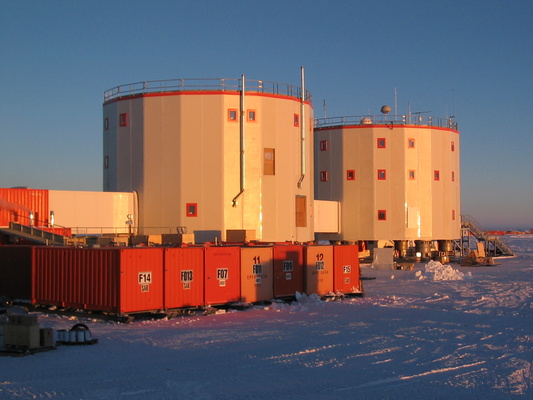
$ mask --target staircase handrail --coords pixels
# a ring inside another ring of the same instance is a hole
[[[50,232],[31,226],[29,226],[14,222],[10,222],[8,227],[12,230],[27,234],[32,236],[41,238],[56,243],[60,244],[64,244],[65,240],[64,236],[60,235]]]

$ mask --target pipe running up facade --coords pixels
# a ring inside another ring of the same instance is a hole
[[[300,115],[300,127],[301,149],[301,174],[298,183],[298,188],[302,188],[302,183],[305,177],[306,173],[306,147],[305,114],[305,75],[304,68],[302,65],[301,70],[301,92]]]
[[[241,83],[240,106],[239,114],[240,118],[239,120],[240,126],[240,192],[233,198],[232,202],[232,206],[235,207],[237,206],[237,199],[244,193],[245,189],[245,78],[244,73],[241,77]]]

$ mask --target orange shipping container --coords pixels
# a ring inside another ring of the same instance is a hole
[[[0,226],[8,227],[10,222],[16,222],[25,225],[30,225],[30,212],[33,212],[33,224],[36,226],[48,226],[49,214],[49,201],[48,190],[28,189],[0,188]]]
[[[362,293],[362,287],[360,277],[359,252],[357,245],[337,245],[333,246],[334,278],[334,291],[345,294]]]
[[[214,246],[205,248],[205,305],[215,305],[236,302],[240,301],[240,248],[227,246]]]
[[[241,260],[240,264],[241,276],[241,301],[255,303],[253,302],[273,300],[273,258],[272,247],[250,246],[252,247],[241,247]]]
[[[296,292],[303,293],[303,278],[304,274],[303,261],[303,246],[299,245],[273,245],[273,265],[274,285],[273,283],[274,298],[280,298],[294,296]]]
[[[326,295],[333,291],[333,246],[304,246],[304,261],[305,265],[304,278],[304,290],[306,294]]]
[[[89,249],[50,247],[36,247],[32,263],[32,304],[52,305],[98,311],[105,311],[122,314],[161,310],[163,306],[163,248],[127,248]]]
[[[166,309],[171,309],[187,307],[196,307],[204,305],[204,247],[185,247],[183,248],[168,248],[164,250],[165,277],[164,304]]]

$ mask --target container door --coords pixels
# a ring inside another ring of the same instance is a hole
[[[120,313],[131,313],[149,311],[157,311],[163,309],[163,277],[164,273],[163,264],[163,248],[133,248],[129,249],[121,249],[120,260]]]
[[[297,292],[303,293],[303,270],[303,246],[299,245],[274,245],[273,249],[274,293],[274,298],[292,297]]]
[[[235,247],[214,246],[205,248],[205,305],[214,305],[232,303],[240,301],[240,247]]]
[[[334,254],[334,291],[345,294],[362,293],[361,281],[360,278],[359,253],[357,245],[342,245],[338,246],[333,246]]]
[[[241,301],[246,302],[255,302],[273,300],[273,258],[272,247],[266,247],[250,246],[250,247],[241,247]]]
[[[164,303],[165,309],[171,309],[187,307],[196,307],[203,306],[204,302],[204,248],[198,247],[186,247],[182,248],[167,248],[164,252],[165,274],[164,284],[165,288],[164,293]]]
[[[306,294],[310,294],[325,295],[333,292],[333,246],[304,246],[304,260],[305,264],[304,279],[304,289]]]

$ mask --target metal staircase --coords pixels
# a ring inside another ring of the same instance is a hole
[[[490,236],[486,234],[485,230],[483,230],[478,222],[472,217],[468,215],[461,215],[461,251],[463,256],[467,255],[471,248],[470,244],[473,236],[478,242],[484,243],[486,252],[488,256],[498,257],[501,256],[514,256],[514,254],[510,248],[506,245],[496,236]]]
[[[20,238],[31,241],[36,243],[48,245],[65,245],[65,236],[60,235],[50,232],[31,226],[29,226],[13,222],[10,221],[9,228],[0,228],[0,233],[3,233],[9,236]]]

